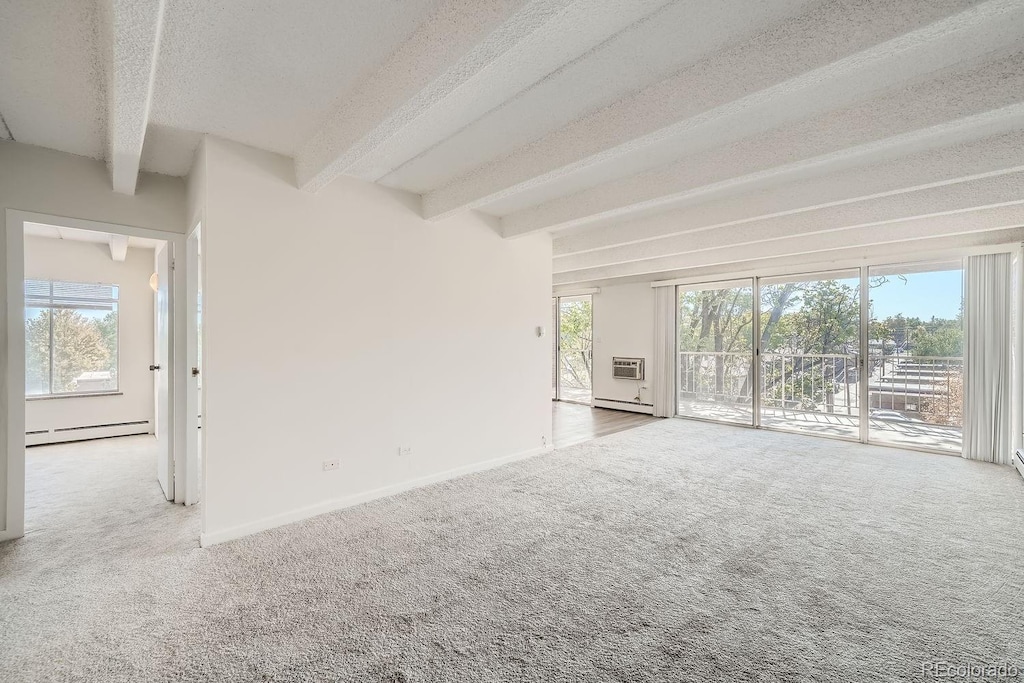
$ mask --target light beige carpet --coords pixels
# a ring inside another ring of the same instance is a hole
[[[920,680],[924,663],[1016,665],[1024,671],[1024,481],[1011,469],[938,456],[677,420],[666,420],[547,455],[204,550],[197,547],[198,510],[161,504],[146,440],[130,439],[29,451],[29,535],[0,547],[0,678],[9,681],[827,681]]]

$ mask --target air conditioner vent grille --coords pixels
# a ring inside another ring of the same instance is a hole
[[[621,357],[613,357],[612,361],[613,369],[613,377],[621,379],[644,380],[644,371],[645,359],[641,358]]]

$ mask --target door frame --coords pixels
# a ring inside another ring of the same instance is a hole
[[[554,324],[555,384],[555,396],[553,400],[568,403],[593,406],[594,402],[593,383],[593,340],[594,320],[593,295],[598,292],[592,291],[577,293],[561,293],[552,295],[554,311]],[[585,297],[589,299],[591,306],[591,335],[592,339],[591,358],[591,400],[587,403],[562,399],[562,386],[561,377],[562,373],[561,324],[562,317],[561,308],[561,302],[563,298],[580,299]]]
[[[172,264],[177,256],[183,262],[177,278],[172,265],[169,310],[172,320],[169,330],[169,369],[171,380],[168,385],[170,420],[168,458],[172,461],[176,504],[184,501],[186,468],[185,455],[185,364],[176,360],[185,358],[185,293],[184,260],[186,236],[182,234],[118,224],[11,209],[7,209],[0,234],[0,257],[5,263],[7,276],[0,281],[0,297],[7,302],[0,314],[0,412],[5,418],[0,425],[0,486],[6,490],[6,506],[0,524],[0,541],[21,537],[24,533],[25,509],[25,417],[24,278],[24,223],[43,223],[78,229],[166,241],[171,250]]]
[[[153,391],[154,401],[154,433],[159,444],[162,433],[169,444],[171,442],[172,418],[172,396],[169,388],[173,378],[170,372],[173,338],[170,333],[174,318],[172,310],[173,300],[171,293],[173,286],[173,268],[174,259],[173,246],[164,241],[160,246],[154,249],[153,269],[157,277],[157,286],[154,292],[154,332],[151,371],[155,370]],[[178,487],[174,479],[175,468],[173,461],[157,462],[157,479],[161,486],[167,500],[174,501]],[[166,297],[167,321],[161,321],[164,306],[161,302],[161,296]]]
[[[186,383],[185,444],[186,474],[184,484],[184,505],[193,505],[200,501],[205,468],[201,464],[206,460],[199,457],[205,452],[204,434],[201,428],[201,417],[205,412],[205,402],[196,385],[196,375],[192,373],[192,368],[197,368],[200,377],[204,377],[204,370],[199,352],[202,332],[205,326],[202,322],[202,310],[200,306],[200,295],[203,276],[202,267],[202,221],[197,221],[186,239],[186,291],[185,314],[186,353],[185,360]]]

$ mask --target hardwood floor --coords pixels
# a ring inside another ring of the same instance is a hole
[[[661,419],[645,414],[599,408],[559,401],[552,401],[553,419],[553,441],[556,448],[586,441],[599,437],[634,428]]]

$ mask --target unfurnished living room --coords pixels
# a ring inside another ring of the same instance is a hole
[[[0,681],[420,682],[529,681],[1024,681],[1024,0],[0,0]]]

